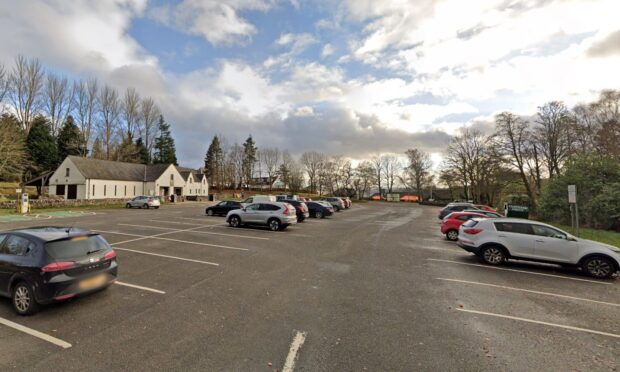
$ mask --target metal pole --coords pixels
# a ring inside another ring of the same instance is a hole
[[[579,237],[579,220],[578,205],[579,204],[575,203],[575,218],[576,232],[576,236]]]
[[[570,214],[571,224],[571,228],[574,232],[575,226],[574,217],[573,208],[574,204],[572,203],[569,204]]]

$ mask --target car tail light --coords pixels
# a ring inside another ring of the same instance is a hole
[[[288,207],[285,207],[284,211],[283,212],[284,215],[289,215],[290,212]]]
[[[51,263],[42,267],[41,270],[43,272],[53,272],[66,270],[74,267],[75,266],[75,262],[71,262],[67,261],[68,262],[57,262]]]
[[[464,229],[463,231],[468,234],[474,235],[479,233],[483,231],[482,229],[472,228],[468,228],[470,229]]]
[[[104,259],[106,260],[109,260],[115,258],[117,255],[115,251],[113,250],[112,250],[108,252],[104,255]]]

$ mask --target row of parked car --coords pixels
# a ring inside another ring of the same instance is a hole
[[[543,262],[578,268],[588,275],[600,279],[606,279],[620,271],[620,249],[606,244],[576,237],[556,227],[541,222],[518,218],[507,218],[487,206],[464,203],[452,203],[441,210],[438,217],[442,220],[441,231],[448,240],[456,241],[459,247],[478,256],[486,263],[492,265],[500,265],[510,259]]]
[[[226,220],[231,227],[240,227],[244,225],[259,225],[266,226],[273,231],[283,230],[291,225],[303,222],[306,218],[324,218],[342,210],[351,208],[353,202],[347,197],[327,197],[317,200],[294,195],[255,195],[242,201],[230,200],[225,200],[206,208],[206,214],[210,216],[226,216]]]

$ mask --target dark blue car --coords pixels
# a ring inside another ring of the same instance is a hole
[[[327,216],[330,216],[334,213],[333,208],[326,207],[325,205],[315,202],[311,201],[307,201],[305,202],[309,210],[310,217],[317,218],[323,218]]]

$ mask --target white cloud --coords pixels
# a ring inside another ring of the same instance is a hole
[[[328,43],[324,45],[321,52],[321,57],[324,58],[325,58],[332,55],[335,51],[334,47],[329,43]]]
[[[314,116],[314,111],[312,107],[308,106],[302,106],[300,107],[299,107],[295,110],[294,115],[300,117]]]
[[[257,32],[256,27],[237,13],[247,10],[266,11],[274,5],[274,1],[266,0],[234,0],[225,2],[217,0],[184,0],[180,3],[175,5],[165,5],[151,9],[150,14],[152,18],[168,26],[190,34],[202,36],[213,45],[223,45],[241,43],[247,40]]]
[[[284,33],[276,40],[275,44],[279,46],[286,47],[290,47],[290,54],[298,54],[304,51],[309,46],[317,43],[318,41],[312,34],[306,33],[295,34],[291,33]]]

